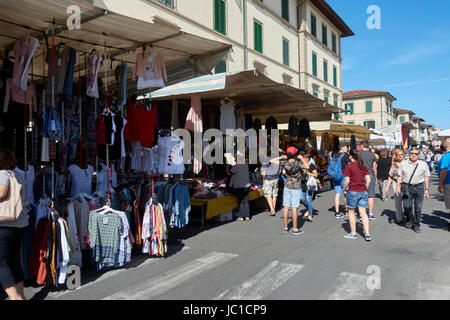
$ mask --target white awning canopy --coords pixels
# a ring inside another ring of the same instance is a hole
[[[21,38],[27,33],[39,39],[41,47],[35,53],[33,61],[33,73],[36,78],[43,75],[43,65],[42,56],[46,41],[45,32],[55,23],[55,45],[62,43],[79,51],[90,53],[93,49],[103,53],[106,44],[109,57],[130,63],[129,74],[133,71],[136,54],[135,51],[147,44],[152,52],[161,54],[165,59],[168,71],[172,66],[178,66],[183,63],[193,65],[199,74],[209,74],[214,66],[227,54],[231,47],[229,44],[215,41],[184,32],[177,26],[156,17],[149,17],[147,21],[139,20],[108,11],[94,5],[90,1],[76,0],[2,0],[1,4],[0,17],[0,47],[6,49],[11,53],[15,41]],[[80,29],[68,30],[67,25],[69,15],[66,10],[72,5],[78,6],[81,10],[81,22]],[[81,62],[82,76],[84,68],[84,56]],[[114,81],[114,73],[108,80],[109,84]],[[48,42],[51,46],[51,34],[48,34]],[[75,70],[81,65],[78,60]]]
[[[289,117],[293,115],[300,119],[306,119],[309,121],[321,121],[330,119],[332,114],[341,110],[317,98],[305,91],[288,85],[276,82],[256,70],[251,70],[234,73],[225,73],[199,77],[160,89],[151,93],[152,100],[169,100],[174,99],[190,101],[191,94],[197,94],[201,96],[202,102],[207,100],[218,101],[226,97],[230,98],[237,104],[245,106],[245,113],[251,113],[253,117],[258,117],[263,121],[271,116],[277,119],[279,123],[285,123],[289,121]]]

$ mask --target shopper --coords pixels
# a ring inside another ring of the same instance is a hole
[[[364,163],[361,156],[361,151],[353,150],[350,153],[351,163],[346,168],[344,172],[345,180],[344,188],[348,187],[347,198],[347,203],[349,210],[349,223],[351,232],[345,235],[345,238],[353,239],[357,239],[356,230],[356,219],[355,212],[357,207],[362,219],[365,241],[371,241],[371,237],[369,227],[369,219],[367,215],[366,209],[368,205],[368,193],[367,191],[371,182],[371,177],[368,168]]]
[[[269,216],[276,216],[276,207],[278,192],[279,191],[278,186],[278,182],[280,174],[280,168],[279,164],[272,163],[269,161],[268,163],[261,166],[261,174],[263,181],[263,187],[264,195],[266,198],[270,211]]]
[[[298,209],[300,204],[301,192],[301,186],[302,168],[309,168],[301,155],[297,155],[298,150],[294,147],[289,147],[287,150],[287,157],[286,155],[270,160],[271,163],[280,164],[283,168],[283,174],[286,178],[283,195],[283,197],[284,233],[289,233],[288,222],[288,217],[289,209],[292,209],[293,231],[293,235],[298,235],[304,232],[298,228]]]
[[[400,226],[404,220],[403,205],[403,201],[402,194],[396,195],[397,182],[399,175],[398,173],[400,164],[404,161],[405,155],[403,149],[397,149],[394,151],[393,162],[391,168],[390,167],[388,182],[384,192],[386,197],[389,195],[389,189],[392,183],[393,188],[395,205],[396,213],[396,223]]]
[[[377,152],[376,149],[372,148],[370,151],[375,157],[378,162],[379,156]]]
[[[237,197],[238,203],[237,221],[250,220],[250,212],[249,208],[248,197],[251,185],[249,175],[249,168],[247,163],[245,164],[237,164],[232,167],[231,168],[227,167],[227,174],[231,176],[229,184],[229,187],[233,190],[233,194]]]
[[[369,219],[374,221],[375,217],[373,212],[374,210],[375,186],[377,181],[377,165],[376,158],[373,153],[369,151],[369,144],[367,140],[363,140],[360,144],[361,148],[360,156],[365,164],[368,168],[370,176],[370,181],[371,181],[370,185],[368,189],[368,197]]]
[[[409,228],[413,227],[413,230],[417,233],[421,232],[420,226],[421,220],[421,214],[424,197],[429,200],[429,180],[430,174],[429,169],[425,162],[421,160],[418,160],[420,154],[420,150],[416,147],[410,148],[409,156],[409,160],[402,162],[399,167],[399,176],[396,190],[396,194],[400,196],[401,188],[403,189],[404,207],[406,219],[405,227]],[[414,215],[412,212],[413,202],[414,204]]]
[[[389,159],[387,150],[381,150],[380,153],[379,158],[377,162],[377,176],[378,180],[381,199],[383,201],[387,201],[385,194],[386,187],[388,182],[390,168],[392,164],[392,158],[390,158]]]
[[[316,188],[312,188],[308,186],[308,180],[314,180],[315,186],[317,187],[317,183],[315,180],[318,176],[318,172],[316,167],[311,161],[311,155],[306,153],[303,157],[306,163],[306,166],[303,170],[301,190],[301,203],[308,209],[304,216],[306,220],[312,222],[313,218],[313,195]],[[308,169],[305,168],[309,167]]]
[[[433,154],[431,150],[431,149],[428,148],[425,155],[425,160],[427,165],[428,165],[430,172],[431,174],[432,170],[432,160]]]
[[[331,162],[328,167],[328,174],[332,181],[334,187],[335,195],[334,203],[335,207],[335,218],[340,219],[345,216],[340,211],[340,195],[344,192],[344,199],[345,211],[347,215],[347,206],[344,185],[345,181],[343,173],[346,167],[350,162],[348,155],[348,145],[340,145],[340,152],[334,155]]]
[[[444,141],[445,154],[441,157],[438,168],[439,169],[438,173],[439,177],[439,184],[438,191],[443,193],[446,209],[450,210],[450,173],[449,175],[450,167],[450,137],[447,137]],[[447,226],[448,231],[450,231],[450,222]]]
[[[20,261],[21,247],[25,230],[28,225],[28,213],[22,210],[18,219],[12,222],[0,224],[0,283],[11,300],[25,300],[23,277],[23,272]],[[20,197],[23,207],[26,201],[26,190],[24,182],[21,178],[12,171],[16,166],[15,156],[12,151],[5,149],[0,149],[0,209],[4,206],[14,206],[18,199],[12,198],[10,188],[21,187]]]

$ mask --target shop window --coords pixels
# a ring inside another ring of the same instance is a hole
[[[225,60],[221,60],[215,67],[214,72],[215,74],[220,73],[225,73],[226,71],[226,66],[227,68],[226,62]]]
[[[262,29],[262,24],[255,20],[254,21],[254,50],[260,53],[263,53],[263,48]]]
[[[317,38],[317,20],[315,16],[311,14],[311,34],[315,37]]]
[[[289,66],[289,41],[283,38],[282,42],[283,48],[283,63],[285,66]]]
[[[226,12],[226,5],[225,0],[214,0],[214,30],[223,34],[226,35],[226,28],[225,24]]]
[[[286,20],[287,21],[289,21],[289,0],[282,0],[282,18]]]

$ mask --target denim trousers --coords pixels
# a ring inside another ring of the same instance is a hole
[[[421,214],[424,197],[424,184],[421,184],[417,186],[408,186],[408,192],[409,194],[407,199],[404,199],[404,209],[407,222],[411,221],[415,227],[420,227],[421,218]],[[414,202],[414,214],[412,211]]]
[[[312,199],[313,195],[313,191],[307,191],[301,190],[301,202],[307,209],[310,217],[314,216],[313,215],[313,201]]]

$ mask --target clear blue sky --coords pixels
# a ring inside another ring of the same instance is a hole
[[[394,103],[394,107],[412,110],[427,123],[433,124],[442,129],[450,128],[450,0],[421,1],[415,0],[326,0],[341,17],[356,35],[342,39],[343,73],[343,91],[362,89],[388,91],[398,99]],[[366,9],[371,5],[378,5],[381,10],[381,29],[369,30],[366,23],[369,16]]]

